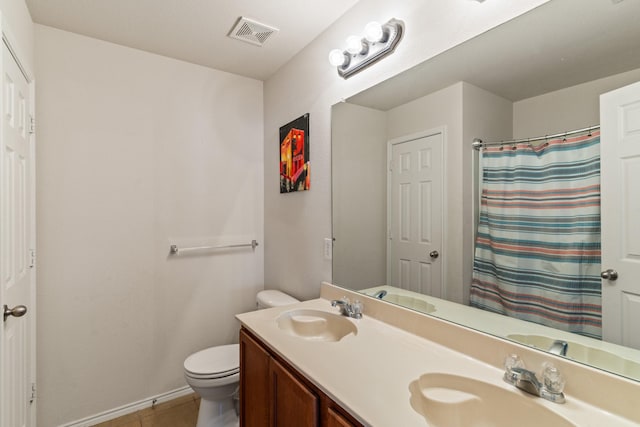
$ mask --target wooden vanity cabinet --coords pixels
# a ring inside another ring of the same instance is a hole
[[[240,427],[361,427],[363,426],[280,357],[274,354],[257,338],[244,328],[240,332]]]
[[[271,400],[271,426],[277,427],[294,426],[318,426],[320,400],[317,394],[310,388],[299,380],[295,372],[290,371],[275,359],[273,357],[270,362]]]
[[[348,417],[341,412],[340,413],[341,409],[336,406],[326,406],[326,414],[325,416],[326,422],[323,427],[350,427],[361,426],[361,424],[355,421],[351,421]]]
[[[248,427],[263,427],[270,426],[270,394],[269,371],[271,357],[269,353],[259,344],[241,329],[239,342],[240,348],[240,414],[241,426]]]

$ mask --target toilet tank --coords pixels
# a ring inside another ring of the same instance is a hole
[[[256,298],[257,308],[261,309],[282,306],[291,305],[300,302],[300,301],[280,291],[276,290],[263,290],[258,293]]]

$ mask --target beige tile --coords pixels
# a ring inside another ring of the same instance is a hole
[[[186,403],[194,403],[196,398],[198,398],[196,394],[194,393],[184,396],[165,402],[158,404],[154,407],[150,407],[139,411],[140,419],[148,415],[166,411],[167,410],[175,407],[180,406]]]
[[[93,427],[141,427],[140,419],[138,413],[132,413],[134,414],[129,414],[118,418],[113,420],[107,421],[96,425]]]
[[[178,405],[174,405],[168,408],[163,408],[157,407],[151,410],[145,410],[145,412],[141,419],[141,427],[193,427],[196,425],[197,417],[197,408],[195,400],[191,398],[191,400]]]
[[[200,397],[195,394],[192,394],[159,404],[152,408],[146,408],[131,414],[99,424],[93,427],[193,427],[196,425],[198,409],[199,409]]]

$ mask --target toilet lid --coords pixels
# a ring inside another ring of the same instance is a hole
[[[294,304],[300,302],[300,301],[280,291],[276,290],[265,290],[258,292],[256,297],[257,301],[259,307],[269,308],[274,307],[284,306]]]
[[[216,377],[227,376],[239,372],[239,344],[227,345],[212,347],[193,354],[185,360],[184,365],[186,372],[194,376],[203,377]]]

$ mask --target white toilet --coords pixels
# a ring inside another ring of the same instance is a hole
[[[184,361],[184,370],[185,378],[190,387],[201,397],[200,406],[196,427],[235,427],[240,425],[236,408],[237,394],[239,382],[239,344],[232,344],[208,348],[193,354]],[[258,293],[256,300],[258,309],[289,305],[300,302],[294,298],[279,291],[273,290],[266,290]]]

